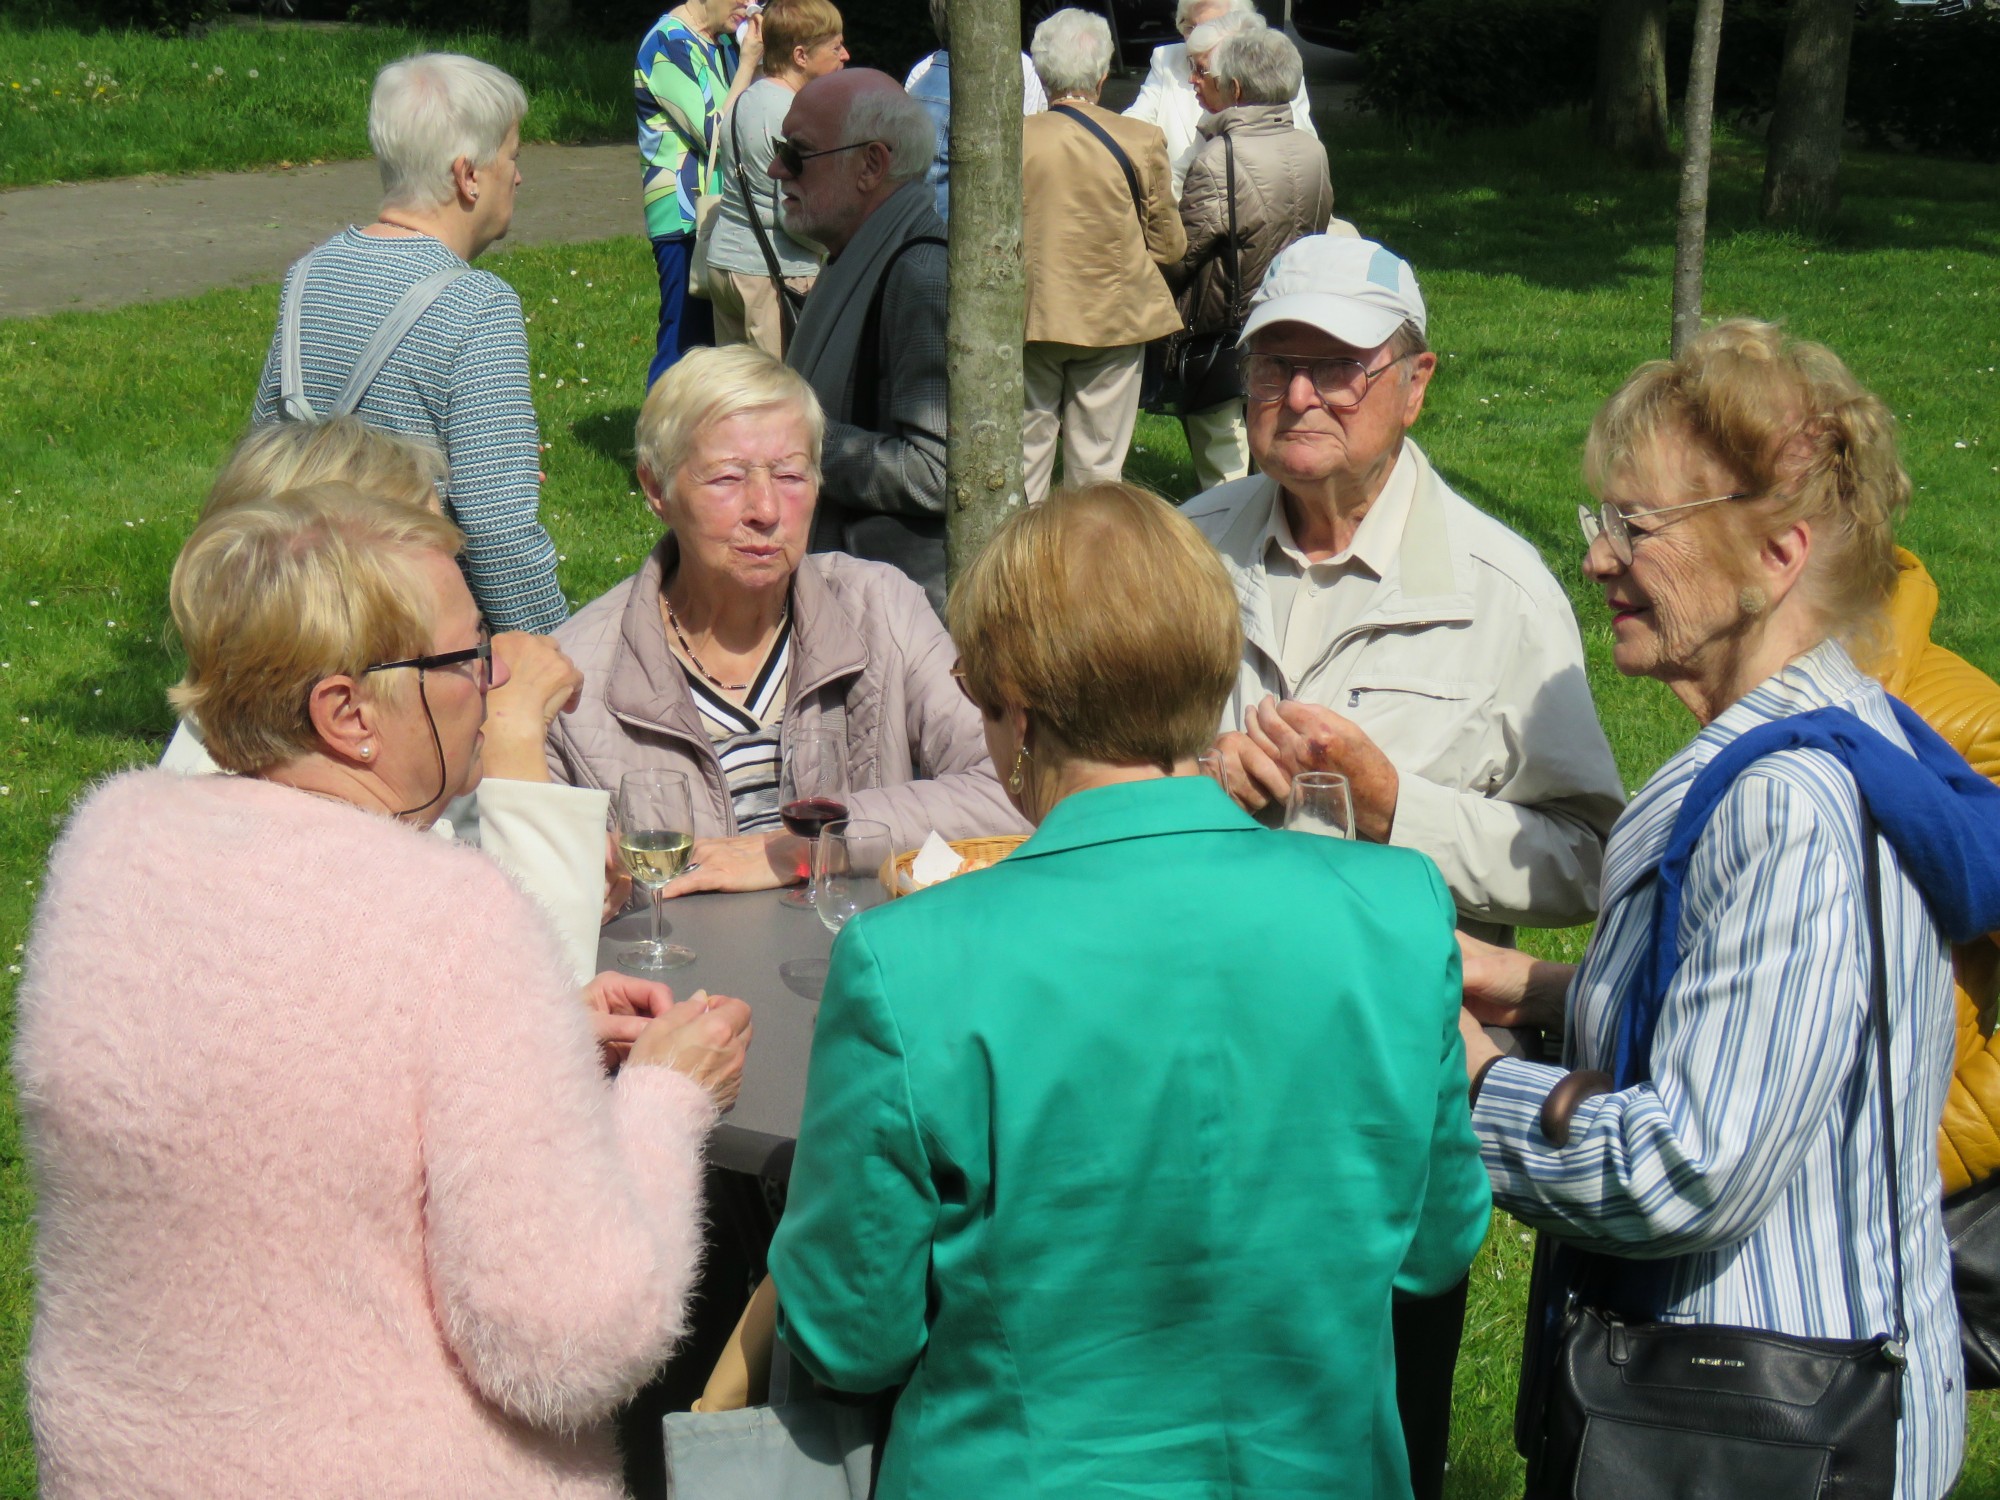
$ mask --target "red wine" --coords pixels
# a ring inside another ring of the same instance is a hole
[[[781,809],[781,818],[786,829],[795,836],[815,841],[821,832],[828,824],[848,818],[848,812],[845,803],[826,797],[808,797],[785,804]]]

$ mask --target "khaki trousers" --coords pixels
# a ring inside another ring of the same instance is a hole
[[[707,281],[714,318],[716,345],[750,343],[782,361],[784,354],[779,299],[768,275],[732,272],[709,267]],[[785,286],[802,295],[810,290],[816,277],[786,278]]]
[[[1061,438],[1066,486],[1120,478],[1135,427],[1142,379],[1143,344],[1101,348],[1037,341],[1024,345],[1024,486],[1029,504],[1040,504],[1051,487],[1057,439]]]
[[[1194,467],[1197,493],[1205,491],[1221,483],[1245,477],[1249,471],[1250,456],[1248,447],[1244,400],[1238,398],[1208,411],[1183,417],[1182,421]]]

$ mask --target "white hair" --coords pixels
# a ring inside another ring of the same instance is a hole
[[[1211,8],[1220,2],[1226,14],[1236,14],[1251,15],[1258,14],[1254,0],[1179,0],[1175,14],[1175,24],[1177,30],[1187,25],[1192,13],[1198,9]]]
[[[926,173],[937,152],[937,135],[934,121],[925,105],[898,87],[860,94],[850,104],[843,130],[842,145],[879,140],[889,149],[890,161],[886,180],[896,184],[907,183]]]
[[[1109,26],[1103,15],[1073,7],[1056,11],[1036,26],[1029,49],[1035,69],[1052,99],[1062,94],[1093,93],[1099,88],[1110,70],[1112,46]]]
[[[1235,11],[1198,27],[1187,37],[1187,52],[1190,58],[1206,55],[1214,51],[1223,41],[1232,36],[1265,28],[1265,23],[1260,15],[1252,11]]]
[[[475,58],[452,53],[423,53],[388,64],[378,74],[369,110],[369,137],[381,171],[386,206],[425,209],[449,202],[454,193],[453,166],[461,157],[482,168],[492,163],[525,114],[529,103],[520,84],[506,72]]]
[[[1262,27],[1225,37],[1208,64],[1208,71],[1228,98],[1231,83],[1237,85],[1241,104],[1287,104],[1299,89],[1303,75],[1302,59],[1296,46],[1283,33]]]

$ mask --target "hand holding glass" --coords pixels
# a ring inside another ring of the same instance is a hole
[[[615,807],[620,858],[635,882],[647,891],[652,914],[650,938],[633,946],[626,963],[642,973],[682,967],[695,961],[695,953],[684,946],[663,941],[660,889],[688,868],[693,839],[692,793],[686,774],[669,771],[633,771],[622,776]]]
[[[889,899],[880,879],[880,868],[892,852],[890,827],[880,822],[856,819],[832,822],[820,834],[815,853],[813,890],[814,906],[826,928],[837,935],[852,917]]]
[[[1353,808],[1348,778],[1338,773],[1314,771],[1293,776],[1286,804],[1284,823],[1286,829],[1346,839],[1353,838]]]

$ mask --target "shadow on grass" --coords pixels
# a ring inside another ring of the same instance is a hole
[[[164,690],[180,678],[185,662],[178,648],[135,628],[105,635],[109,660],[94,651],[82,665],[66,662],[44,675],[33,694],[20,699],[20,712],[42,725],[57,726],[80,739],[138,739],[163,747],[177,724]]]
[[[1434,131],[1405,136],[1383,120],[1341,120],[1327,137],[1338,212],[1412,261],[1422,276],[1443,270],[1516,277],[1532,286],[1575,292],[1609,288],[1660,273],[1660,254],[1673,243],[1678,171],[1628,169],[1591,149],[1580,113],[1558,111],[1515,129],[1453,135]],[[1851,250],[1956,249],[1979,254],[2000,250],[2000,201],[1992,191],[1992,168],[1911,156],[1848,152],[1843,168],[1844,208],[1833,230],[1818,239],[1772,232],[1758,216],[1764,153],[1760,143],[1725,133],[1716,142],[1708,229],[1712,245],[1740,236],[1774,236]]]
[[[578,443],[612,462],[625,472],[632,472],[636,467],[634,434],[639,407],[631,405],[621,405],[584,415],[571,422],[568,428],[571,437]]]

